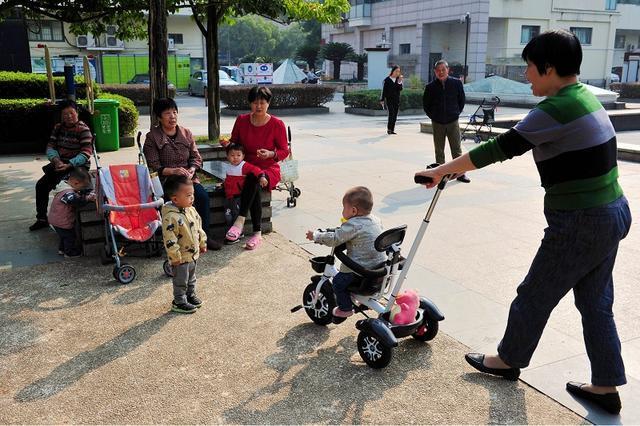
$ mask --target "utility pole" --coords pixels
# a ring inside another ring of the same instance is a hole
[[[470,21],[470,13],[466,11],[466,14],[461,18],[461,22],[466,23],[466,28],[465,49],[464,58],[463,79],[463,83],[466,83],[468,71],[467,70],[468,48],[469,41]]]

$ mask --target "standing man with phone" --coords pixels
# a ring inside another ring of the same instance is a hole
[[[452,159],[462,156],[461,143],[461,135],[458,120],[465,104],[465,95],[462,82],[458,79],[449,76],[449,67],[447,62],[443,58],[434,64],[435,77],[425,88],[423,98],[423,105],[425,113],[432,121],[434,143],[435,147],[436,163],[445,164],[445,136],[449,141]],[[463,173],[456,179],[461,182],[469,183],[470,179]]]

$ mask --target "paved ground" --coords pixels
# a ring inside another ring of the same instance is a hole
[[[454,184],[444,193],[409,279],[409,285],[430,296],[446,312],[441,333],[431,345],[403,342],[388,370],[374,373],[357,360],[353,322],[326,330],[308,325],[304,313],[289,314],[287,309],[296,304],[311,272],[304,251],[327,253],[323,248],[304,242],[304,230],[338,223],[340,212],[339,201],[345,188],[361,183],[373,188],[377,210],[387,227],[408,223],[407,250],[432,193],[412,185],[411,173],[433,159],[431,136],[419,133],[419,116],[400,119],[398,136],[383,135],[385,119],[342,115],[339,104],[331,104],[334,114],[286,119],[294,133],[294,152],[300,161],[302,197],[295,209],[286,209],[284,193],[273,196],[275,230],[258,253],[245,253],[237,246],[218,254],[207,254],[200,264],[201,291],[208,304],[192,317],[167,315],[170,284],[161,275],[159,260],[135,260],[142,276],[131,287],[116,286],[110,278],[110,267],[99,267],[94,259],[64,262],[42,245],[56,246],[52,232],[24,233],[33,216],[33,185],[43,163],[30,156],[0,158],[0,236],[0,366],[0,423],[311,423],[579,423],[585,421],[529,386],[534,387],[597,423],[639,423],[640,334],[637,330],[638,237],[635,226],[622,245],[616,271],[616,312],[631,384],[623,388],[623,417],[612,417],[575,401],[562,390],[567,379],[589,380],[577,313],[568,299],[562,302],[552,317],[530,369],[523,374],[524,381],[513,384],[472,373],[461,357],[468,347],[491,352],[502,333],[508,304],[534,253],[544,228],[542,194],[531,158],[526,157],[473,173],[471,185]],[[181,99],[180,123],[203,135],[207,116],[199,98]],[[640,164],[623,163],[621,180],[638,218]],[[135,161],[134,149],[102,155],[105,162]],[[224,118],[223,131],[230,132],[233,120]]]
[[[461,358],[467,347],[442,334],[429,345],[405,340],[394,353],[395,359],[385,371],[373,371],[364,365],[357,354],[353,322],[327,328],[312,325],[301,311],[292,315],[288,309],[297,304],[310,273],[305,252],[281,236],[272,233],[258,252],[247,252],[237,245],[215,254],[208,253],[199,263],[199,292],[206,304],[195,314],[187,317],[168,313],[171,282],[162,276],[160,260],[136,260],[140,276],[131,286],[116,285],[110,277],[110,267],[98,266],[95,259],[60,262],[0,272],[0,424],[19,423],[134,423],[232,423],[236,424],[329,423],[444,423],[448,424],[517,423],[581,424],[584,420],[523,382],[505,382],[472,372]]]

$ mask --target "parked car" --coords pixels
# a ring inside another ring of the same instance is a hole
[[[150,78],[149,74],[136,74],[132,79],[127,82],[127,84],[150,84]],[[175,90],[175,85],[169,81],[168,84],[168,88],[171,90]]]
[[[201,96],[205,96],[207,88],[207,71],[195,71],[189,80],[188,91],[190,96],[196,95]],[[227,86],[238,85],[239,83],[231,79],[228,74],[221,70],[219,70],[219,82],[220,86]]]
[[[239,83],[240,85],[243,81],[242,74],[242,70],[237,66],[220,66],[220,70],[224,71],[231,79]]]
[[[615,73],[611,73],[610,78],[610,82],[612,83],[616,83],[620,82],[620,77],[619,75]]]

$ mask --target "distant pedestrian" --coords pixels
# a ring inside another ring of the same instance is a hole
[[[399,109],[400,101],[400,93],[403,89],[403,77],[399,66],[395,65],[391,69],[390,75],[386,77],[383,84],[383,89],[380,100],[380,104],[388,110],[388,117],[387,134],[395,134],[395,126]]]
[[[462,82],[458,79],[449,76],[449,66],[447,62],[441,59],[434,65],[435,77],[425,88],[423,98],[423,105],[425,113],[432,120],[433,136],[435,148],[436,163],[445,164],[445,137],[449,142],[452,159],[462,156],[461,143],[461,134],[458,121],[460,115],[465,105],[465,95]],[[457,177],[458,181],[469,183],[470,179],[463,174]]]

